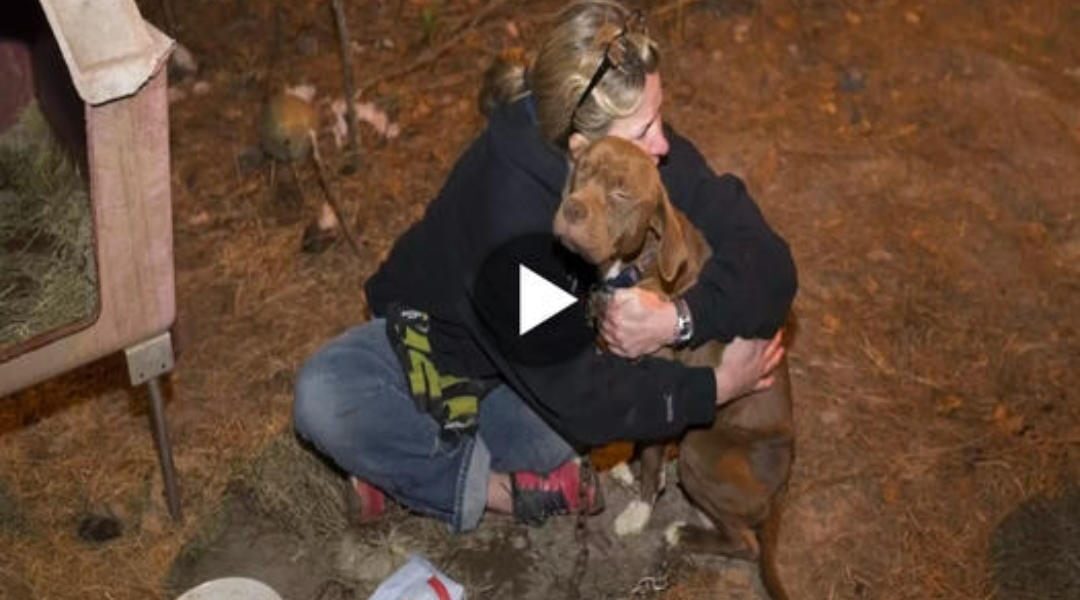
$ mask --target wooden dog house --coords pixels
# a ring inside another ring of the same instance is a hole
[[[123,349],[126,353],[132,384],[149,383],[153,431],[162,465],[170,513],[179,518],[179,501],[157,378],[172,369],[173,357],[169,331],[175,317],[166,72],[166,63],[174,42],[143,20],[133,0],[9,0],[5,5],[0,36],[0,133],[10,126],[22,107],[36,100],[57,138],[71,151],[85,178],[89,196],[93,254],[96,260],[97,302],[88,316],[5,347],[0,346],[0,397]]]

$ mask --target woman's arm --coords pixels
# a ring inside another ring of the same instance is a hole
[[[711,339],[728,340],[736,336],[747,338],[771,338],[785,322],[797,289],[796,270],[787,243],[771,229],[739,179],[731,175],[708,177],[697,186],[693,203],[687,212],[691,220],[705,234],[713,253],[703,268],[696,285],[684,295],[692,316],[694,325],[693,343],[701,343]]]

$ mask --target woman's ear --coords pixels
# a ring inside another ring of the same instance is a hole
[[[588,138],[579,132],[573,132],[568,139],[568,151],[571,159],[576,160],[581,152],[590,144]]]

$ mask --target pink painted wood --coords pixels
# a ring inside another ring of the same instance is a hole
[[[44,344],[29,342],[24,351],[0,364],[0,397],[117,351],[168,330],[175,318],[175,301],[172,238],[166,70],[161,68],[136,94],[95,106],[86,105],[87,141],[90,186],[100,290],[99,311],[95,320],[87,327]]]

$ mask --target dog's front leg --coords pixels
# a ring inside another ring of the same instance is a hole
[[[630,502],[620,515],[616,519],[614,524],[616,535],[623,536],[640,533],[649,522],[654,504],[666,483],[666,477],[664,467],[665,445],[661,443],[644,446],[640,452],[641,486],[640,496]]]

